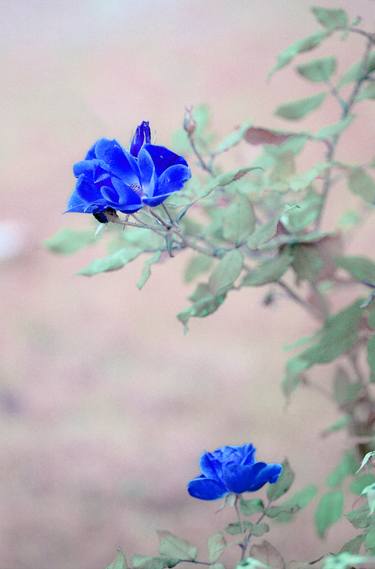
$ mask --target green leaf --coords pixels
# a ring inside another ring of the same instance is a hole
[[[345,428],[349,425],[351,421],[351,417],[348,415],[343,415],[336,421],[328,427],[326,428],[322,431],[322,436],[327,436],[332,433],[336,432]]]
[[[369,338],[367,345],[367,358],[368,364],[372,374],[372,376],[375,376],[375,335],[374,335]]]
[[[327,57],[314,60],[305,64],[299,65],[297,68],[298,73],[305,78],[313,82],[324,82],[330,79],[330,78],[336,69],[336,59],[333,57]]]
[[[361,493],[361,495],[365,495],[367,497],[369,510],[370,515],[374,514],[375,510],[375,483],[372,483],[364,488]]]
[[[243,167],[217,176],[211,179],[210,181],[204,189],[204,192],[208,192],[202,197],[205,197],[211,193],[214,189],[225,187],[239,180],[250,172],[260,168],[254,167]]]
[[[106,257],[92,261],[89,265],[79,271],[78,275],[91,276],[101,273],[119,270],[139,256],[142,252],[142,250],[136,248],[132,249],[125,248],[127,249],[122,249]]]
[[[132,555],[132,565],[133,569],[164,569],[169,566],[168,561],[169,560],[158,557],[139,555]],[[173,564],[170,565],[172,568],[176,563]]]
[[[227,543],[223,533],[222,532],[218,532],[209,537],[208,542],[208,554],[210,563],[214,563],[220,558],[226,547]]]
[[[347,513],[346,517],[353,526],[357,529],[363,529],[368,528],[371,522],[371,519],[369,515],[369,508],[367,504],[357,509]]]
[[[316,220],[321,208],[322,201],[322,197],[312,190],[306,194],[305,198],[301,201],[288,207],[281,217],[281,220],[289,232],[293,233],[301,231],[311,225]]]
[[[367,552],[370,553],[375,553],[375,527],[371,527],[373,528],[370,528],[365,538],[364,543]]]
[[[261,286],[269,283],[278,281],[283,276],[290,266],[293,260],[293,257],[289,250],[290,249],[285,249],[279,256],[265,261],[249,272],[244,278],[242,282],[242,286]]]
[[[359,535],[357,536],[346,543],[344,545],[340,551],[340,553],[342,552],[346,552],[354,554],[358,554],[363,543],[365,536],[363,535]]]
[[[288,367],[292,365],[294,369],[298,369],[298,374],[317,364],[329,363],[344,353],[351,349],[356,342],[358,337],[358,328],[362,314],[361,306],[361,300],[356,302],[334,315],[328,318],[323,327],[315,336],[315,345],[313,345],[299,355],[288,362]]]
[[[273,219],[268,222],[261,225],[257,226],[254,232],[247,241],[247,244],[250,249],[258,249],[262,245],[266,243],[274,236],[276,232],[279,219],[277,218]]]
[[[226,533],[230,534],[231,535],[236,535],[241,534],[245,531],[253,528],[254,524],[252,522],[248,521],[242,521],[242,525],[238,522],[228,524],[225,529]]]
[[[282,514],[294,514],[308,505],[312,500],[315,496],[317,492],[317,487],[314,485],[309,485],[295,494],[285,502],[278,506],[271,507],[266,510],[266,515],[270,518],[274,518],[278,519]]]
[[[237,249],[233,249],[224,255],[212,272],[209,279],[209,289],[214,296],[220,295],[228,291],[233,285],[236,280],[239,276],[242,270],[243,258],[242,253]]]
[[[322,538],[326,535],[328,529],[338,521],[341,517],[343,512],[344,500],[343,494],[341,490],[331,491],[324,494],[319,501],[315,515],[315,524],[318,535]]]
[[[367,474],[362,474],[361,476],[357,477],[351,482],[350,486],[350,490],[353,494],[360,495],[362,494],[364,490],[375,483],[375,475],[370,473],[365,473]]]
[[[357,555],[352,554],[344,552],[334,556],[330,555],[326,557],[322,565],[322,569],[351,569],[359,564],[367,563],[367,558],[363,556]]]
[[[257,523],[255,524],[254,524],[251,531],[252,531],[252,535],[255,537],[260,537],[269,532],[270,528],[268,524],[264,523]]]
[[[224,239],[237,244],[243,243],[253,232],[255,228],[255,217],[252,206],[248,199],[244,196],[237,196],[233,202],[229,206],[226,210],[223,217],[223,235]]]
[[[125,556],[123,552],[122,551],[118,551],[116,558],[111,564],[106,567],[106,569],[127,569],[127,565]]]
[[[279,116],[288,120],[298,120],[304,117],[319,107],[323,102],[326,96],[325,93],[319,93],[319,94],[306,98],[301,99],[281,105],[276,109],[275,114]]]
[[[271,75],[280,69],[284,67],[289,63],[300,53],[306,52],[311,50],[320,45],[320,43],[330,34],[326,31],[322,31],[314,34],[305,38],[301,39],[289,46],[278,55],[277,62],[275,66],[272,70],[270,74]]]
[[[225,152],[235,146],[242,141],[248,129],[252,126],[250,122],[246,122],[238,128],[225,138],[217,147],[213,153],[218,154]]]
[[[262,500],[257,498],[253,499],[245,499],[241,497],[240,502],[240,510],[242,514],[246,516],[250,516],[256,513],[263,512],[264,510],[264,505]]]
[[[375,305],[373,305],[369,308],[368,315],[368,323],[369,327],[375,329]]]
[[[315,138],[321,140],[325,140],[338,135],[342,133],[352,122],[354,117],[353,115],[348,115],[343,119],[331,125],[322,128],[316,133]]]
[[[373,82],[372,82],[367,85],[363,86],[359,94],[356,98],[356,101],[361,101],[371,99],[375,99],[375,83]]]
[[[317,281],[324,265],[324,263],[317,249],[307,245],[299,245],[293,248],[293,263],[292,265],[299,281],[303,280],[307,280],[313,283]]]
[[[311,8],[311,10],[318,22],[325,28],[329,30],[333,30],[337,28],[347,27],[349,23],[349,19],[347,13],[342,9],[329,9],[315,6]]]
[[[356,471],[358,465],[353,453],[349,451],[343,455],[341,460],[337,466],[329,475],[327,479],[327,485],[331,487],[335,487],[342,484],[346,477],[353,475]]]
[[[161,252],[159,251],[152,256],[147,260],[145,261],[141,276],[140,277],[137,283],[137,288],[142,289],[150,277],[151,275],[151,266],[159,262],[161,256]]]
[[[348,83],[355,82],[359,80],[370,73],[375,70],[375,50],[369,54],[366,68],[364,69],[363,60],[361,60],[349,68],[347,72],[344,74],[339,83],[340,88],[348,84]]]
[[[362,388],[361,383],[352,383],[350,377],[344,368],[338,367],[335,373],[334,382],[334,396],[336,401],[340,406],[344,406],[348,403],[354,401],[357,397]]]
[[[46,248],[55,253],[67,255],[72,254],[85,247],[90,244],[94,243],[96,239],[93,231],[86,231],[74,230],[66,228],[60,230],[52,237],[44,241],[44,244]]]
[[[159,551],[160,555],[174,559],[183,560],[189,560],[194,561],[197,557],[198,551],[196,547],[191,544],[187,541],[176,536],[170,532],[165,530],[160,530],[157,532],[160,542],[159,547]]]
[[[221,305],[224,302],[226,294],[215,296],[211,293],[207,284],[200,283],[190,299],[193,300],[193,305],[179,313],[176,317],[184,324],[185,332],[188,330],[188,323],[191,317],[203,318],[215,312]]]
[[[295,476],[295,474],[290,465],[289,461],[286,458],[282,465],[283,467],[281,474],[277,482],[268,486],[267,491],[267,496],[269,500],[273,502],[282,496],[287,493],[293,483]]]
[[[213,263],[213,259],[205,255],[195,255],[189,262],[185,270],[185,282],[189,283],[199,276],[207,272],[211,268]]]
[[[357,256],[342,256],[335,259],[337,267],[344,269],[355,279],[359,281],[364,281],[375,285],[375,263],[371,260],[365,257]]]

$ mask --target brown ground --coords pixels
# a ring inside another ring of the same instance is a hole
[[[2,0],[1,62],[2,66],[2,219],[17,222],[26,239],[24,253],[2,264],[2,361],[0,366],[1,454],[0,487],[0,569],[102,569],[120,545],[130,553],[155,551],[155,528],[168,528],[203,545],[205,536],[224,523],[225,514],[215,514],[217,505],[192,500],[184,491],[187,480],[196,474],[200,451],[224,444],[254,441],[262,459],[279,460],[288,455],[298,475],[297,487],[324,478],[346,444],[341,436],[322,441],[318,433],[335,419],[335,410],[317,394],[300,392],[286,411],[279,387],[286,355],[281,346],[311,332],[314,326],[297,307],[282,299],[274,310],[261,307],[262,292],[249,290],[232,296],[215,316],[192,323],[190,335],[184,337],[174,314],[186,305],[188,290],[179,277],[185,260],[182,256],[155,269],[152,280],[141,293],[134,287],[142,266],[88,280],[73,274],[96,254],[93,249],[71,258],[55,258],[43,249],[41,242],[61,227],[87,227],[90,221],[82,216],[60,217],[73,184],[71,166],[98,136],[115,136],[126,142],[136,123],[149,118],[159,140],[167,143],[180,120],[185,105],[206,101],[212,106],[219,131],[224,134],[245,119],[276,127],[286,126],[270,114],[278,103],[309,94],[309,87],[286,70],[268,83],[264,80],[277,54],[286,45],[316,30],[306,0],[273,0],[143,1],[136,5],[128,0],[17,0]],[[300,516],[296,527],[280,526],[273,539],[288,556],[312,558],[337,547],[343,537],[332,534],[324,545],[311,532],[312,507]],[[353,129],[342,155],[355,163],[372,155],[374,111],[363,102],[363,117]],[[370,0],[346,0],[341,3],[355,17],[358,13],[368,19],[367,27],[374,23],[374,3]],[[331,106],[306,122],[305,128],[316,128],[337,119]],[[371,251],[369,225],[352,245],[354,251]],[[349,64],[357,58],[362,42],[354,39],[350,48],[338,47]],[[331,215],[353,203],[345,192],[331,201]],[[327,53],[338,45],[333,41],[318,53]],[[250,159],[252,150],[244,146],[241,158]],[[351,530],[343,521],[340,534],[351,535]],[[319,3],[331,7],[337,4],[324,0]]]

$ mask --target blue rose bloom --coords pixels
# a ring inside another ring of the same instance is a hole
[[[151,144],[151,132],[148,122],[143,121],[137,128],[130,145],[130,151],[125,150],[117,141],[103,138],[97,141],[88,152],[84,160],[75,164],[73,170],[77,183],[68,203],[67,212],[90,213],[96,215],[99,220],[105,221],[105,216],[102,212],[114,210],[129,214],[134,213],[146,205],[152,207],[160,205],[169,195],[181,189],[185,183],[191,176],[191,171],[185,159],[164,147]]]
[[[282,464],[270,464],[255,461],[256,448],[251,444],[246,444],[241,446],[226,446],[219,448],[212,452],[205,452],[200,458],[200,467],[202,474],[190,481],[187,488],[190,495],[196,498],[204,500],[213,500],[221,498],[230,493],[238,494],[257,491],[267,483],[276,483],[282,471]]]

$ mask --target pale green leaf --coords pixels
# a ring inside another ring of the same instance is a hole
[[[223,216],[223,235],[224,239],[239,244],[243,243],[253,232],[255,228],[255,215],[250,201],[244,196],[237,196],[233,202],[229,206],[226,210]]]
[[[170,532],[165,530],[160,530],[157,532],[160,541],[159,546],[159,551],[160,555],[174,559],[183,560],[189,560],[194,561],[197,557],[198,552],[196,547],[191,544],[187,541],[176,536]]]
[[[321,140],[325,140],[338,135],[342,133],[352,122],[355,116],[352,115],[348,115],[343,119],[331,125],[322,128],[316,133],[315,138]]]
[[[278,55],[277,62],[275,66],[272,70],[270,74],[271,75],[278,70],[284,67],[289,63],[300,53],[306,52],[311,50],[320,45],[320,43],[330,34],[326,31],[322,31],[297,41],[289,46]]]
[[[369,367],[373,375],[375,375],[375,335],[374,335],[369,338],[367,345],[367,359]]]
[[[375,475],[371,473],[366,473],[357,477],[351,482],[350,487],[350,491],[354,494],[359,495],[363,495],[364,491],[373,486],[375,487]]]
[[[299,491],[290,498],[281,504],[277,506],[272,506],[266,510],[266,515],[270,518],[274,518],[278,519],[281,515],[286,514],[294,514],[300,510],[304,508],[312,501],[315,496],[317,492],[317,487],[314,485],[309,485]]]
[[[191,297],[190,297],[193,302],[192,306],[177,314],[177,318],[183,323],[186,332],[188,328],[188,323],[191,317],[203,318],[215,312],[221,305],[224,302],[226,294],[222,294],[218,296],[214,296],[210,291],[209,286],[206,284],[200,283]]]
[[[214,154],[219,154],[224,152],[230,149],[235,146],[242,141],[246,132],[251,126],[251,122],[246,122],[243,124],[224,139],[218,146],[214,151]]]
[[[375,70],[375,51],[372,51],[369,55],[366,68],[363,64],[363,60],[359,61],[349,68],[347,72],[344,74],[339,83],[339,87],[342,87],[349,83],[357,81],[370,73]]]
[[[257,249],[261,246],[266,243],[274,236],[276,232],[279,219],[278,217],[260,225],[258,225],[253,233],[247,241],[247,244],[250,249]]]
[[[365,536],[363,535],[359,535],[352,539],[346,543],[344,545],[341,549],[339,553],[344,552],[355,554],[358,554],[360,550],[364,540]]]
[[[258,498],[250,499],[245,499],[241,497],[240,502],[240,510],[242,514],[246,516],[250,516],[256,513],[261,512],[264,510],[264,505],[262,500]]]
[[[343,494],[341,490],[327,492],[322,496],[318,504],[315,514],[315,526],[319,537],[324,538],[329,528],[337,522],[341,518],[343,513],[344,499]]]
[[[132,249],[125,248],[103,258],[94,260],[87,266],[79,271],[78,275],[91,276],[101,273],[119,270],[139,256],[142,252],[142,250],[136,248]]]
[[[151,276],[151,266],[159,262],[161,256],[161,252],[159,251],[152,256],[147,260],[145,261],[141,276],[140,277],[138,281],[136,286],[141,290]]]
[[[322,565],[322,569],[351,569],[359,564],[367,563],[367,557],[344,552],[334,556],[330,556],[326,557]]]
[[[268,486],[267,491],[267,496],[269,500],[273,502],[282,496],[287,493],[293,483],[295,476],[295,474],[290,465],[289,461],[286,458],[282,465],[282,471],[280,476],[277,482]]]
[[[266,540],[264,540],[259,544],[255,544],[251,546],[250,553],[251,556],[268,565],[274,569],[285,569],[286,565],[283,558],[277,549],[270,543]]]
[[[347,27],[349,23],[349,19],[347,13],[342,9],[336,9],[313,6],[311,10],[318,22],[325,28],[329,30],[333,30],[337,28]]]
[[[375,99],[375,82],[372,82],[367,85],[366,85],[361,89],[359,94],[356,99],[356,101],[361,101],[371,99]]]
[[[297,68],[298,73],[305,78],[313,82],[324,82],[330,79],[336,69],[336,59],[333,57],[326,57],[311,61],[305,64],[299,65]]]
[[[272,259],[266,260],[249,272],[244,278],[242,282],[242,286],[261,286],[269,283],[278,281],[283,276],[290,266],[293,260],[293,256],[287,248],[280,255]]]
[[[375,451],[371,451],[367,453],[363,459],[359,468],[357,471],[358,472],[364,468],[368,463],[370,461],[372,461],[372,459],[375,459]]]
[[[94,243],[96,239],[93,231],[75,230],[66,228],[60,230],[52,237],[44,241],[46,248],[55,253],[68,255],[74,253],[90,244]]]
[[[218,532],[209,537],[208,542],[208,555],[210,563],[215,563],[220,557],[224,551],[227,545],[226,540],[222,532]]]
[[[326,96],[326,93],[319,93],[319,94],[309,97],[301,99],[281,105],[276,109],[275,113],[276,115],[289,120],[298,120],[304,117],[319,107],[323,102]]]
[[[348,272],[354,279],[375,285],[375,262],[374,262],[368,258],[359,256],[343,256],[335,258],[336,265],[341,268]]]
[[[267,565],[256,559],[251,557],[247,557],[247,558],[241,561],[236,567],[236,569],[271,569],[269,565]]]
[[[164,569],[169,566],[167,559],[159,557],[145,556],[136,554],[132,556],[132,565],[133,569]],[[173,563],[169,565],[172,567],[177,564]]]
[[[209,281],[209,286],[211,293],[215,296],[221,295],[229,290],[239,276],[242,270],[243,258],[242,254],[238,249],[234,249],[226,253],[216,266],[210,276]]]
[[[213,261],[211,257],[204,255],[196,255],[190,260],[185,270],[185,282],[190,283],[199,276],[205,273],[212,267]]]
[[[352,475],[356,472],[357,466],[357,462],[352,452],[348,450],[343,456],[336,468],[330,473],[327,479],[327,485],[334,488],[341,485],[346,478]]]
[[[375,510],[375,483],[373,483],[363,488],[361,494],[366,496],[368,501],[369,511],[370,515],[374,514]]]
[[[122,551],[118,551],[116,558],[111,564],[106,567],[106,569],[128,569],[127,566],[126,559],[124,554]]]

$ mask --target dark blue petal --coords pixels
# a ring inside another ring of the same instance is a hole
[[[148,121],[143,121],[137,128],[135,133],[132,139],[130,147],[130,152],[133,156],[137,157],[143,145],[151,142],[151,133]]]
[[[215,458],[213,454],[208,451],[201,456],[200,461],[200,467],[201,471],[205,477],[217,480],[220,480],[221,474],[221,463],[217,460]]]
[[[94,144],[88,151],[85,157],[85,160],[91,160],[96,158],[95,147],[96,147],[96,143],[94,143]]]
[[[101,195],[99,187],[96,187],[94,183],[87,180],[84,174],[81,174],[77,181],[76,188],[77,193],[84,202],[90,203],[102,199],[102,195]]]
[[[154,164],[149,153],[143,147],[138,156],[138,164],[143,192],[147,198],[153,195],[156,184],[156,173]]]
[[[74,176],[78,178],[81,174],[85,174],[90,176],[93,179],[94,172],[96,168],[96,163],[99,161],[95,160],[84,160],[74,164],[73,169]]]
[[[87,202],[86,202],[77,194],[75,190],[74,190],[68,202],[67,207],[65,213],[72,212],[77,212],[84,213],[87,206]]]
[[[280,475],[283,467],[279,464],[274,464],[256,463],[258,464],[262,464],[263,468],[259,469],[252,486],[250,491],[255,491],[259,489],[267,483],[275,483],[278,479]]]
[[[242,463],[242,464],[251,465],[249,464],[254,464],[255,460],[255,458],[256,448],[251,444],[247,444],[240,447],[240,450],[243,456]]]
[[[225,496],[228,492],[224,485],[219,482],[215,480],[210,479],[203,476],[199,476],[194,479],[190,481],[187,488],[190,495],[196,498],[204,500],[215,500]]]
[[[143,145],[144,150],[148,152],[154,164],[157,176],[159,176],[168,168],[175,165],[180,164],[187,166],[187,162],[183,157],[178,155],[174,153],[168,149],[162,146],[158,146],[150,144]]]
[[[182,165],[177,165],[169,168],[161,175],[154,189],[153,195],[150,195],[144,198],[144,203],[152,207],[160,204],[172,193],[181,190],[186,181],[191,177],[190,169],[186,166]]]
[[[128,185],[139,184],[138,168],[135,160],[129,153],[124,150],[116,140],[101,139],[96,144],[95,151],[97,156],[102,162],[102,167],[121,179]]]

